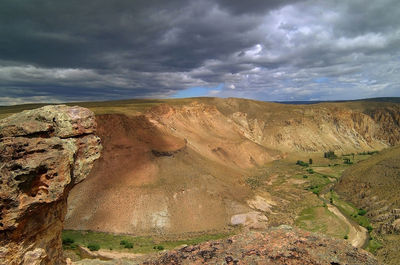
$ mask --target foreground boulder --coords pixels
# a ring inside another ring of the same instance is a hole
[[[333,239],[322,235],[304,231],[286,226],[282,226],[261,232],[257,231],[252,231],[234,236],[228,239],[208,242],[193,246],[189,246],[176,250],[170,251],[160,255],[160,257],[148,261],[143,264],[235,264],[264,264],[289,265],[300,264],[304,265],[313,264],[361,264],[368,265],[379,264],[375,258],[369,253],[364,250],[353,247],[343,240]]]
[[[95,135],[96,125],[94,114],[85,108],[61,105],[57,106],[47,106],[13,115],[0,121],[0,264],[65,264],[62,252],[61,234],[66,210],[67,195],[73,186],[85,179],[93,166],[95,160],[99,158],[101,149],[100,139]]]

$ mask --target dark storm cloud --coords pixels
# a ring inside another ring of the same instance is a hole
[[[271,0],[267,1],[253,0],[241,1],[243,0],[217,0],[218,5],[223,9],[225,9],[235,14],[263,14],[269,11],[284,5],[291,4],[297,2],[294,0]]]
[[[400,96],[399,80],[400,8],[398,1],[310,1],[206,0],[202,1],[176,0],[171,1],[151,0],[84,1],[16,0],[2,0],[0,6],[0,105],[35,101],[89,100],[134,97],[168,97],[180,90],[192,87],[214,87],[225,84],[218,95],[251,97],[269,100],[350,98],[384,95]]]

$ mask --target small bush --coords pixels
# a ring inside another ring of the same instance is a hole
[[[311,168],[307,169],[307,172],[311,174],[315,173],[313,172],[315,171]]]
[[[370,224],[369,226],[368,224],[367,229],[369,233],[372,232],[373,228]]]
[[[358,215],[363,216],[367,213],[367,211],[363,209],[359,209],[358,211]]]
[[[336,159],[337,157],[334,152],[335,151],[327,151],[329,152],[324,152],[324,158],[332,159]]]
[[[357,154],[359,155],[373,155],[377,153],[379,153],[379,151],[369,151],[365,152],[361,152]]]
[[[345,235],[344,238],[346,241],[348,239],[348,235]]]
[[[133,243],[127,242],[124,246],[124,248],[132,249],[133,247]]]
[[[330,200],[330,204],[333,204],[333,198],[331,196]]]
[[[125,244],[130,243],[126,240],[121,240],[120,243],[120,245],[127,245]]]
[[[308,178],[308,176],[307,175],[303,175],[303,178]]]
[[[309,159],[309,163],[310,165],[313,164],[313,161],[310,157]]]
[[[353,164],[353,162],[351,162],[350,158],[343,158],[344,162],[344,164],[348,164],[349,165]]]
[[[153,249],[160,250],[158,251],[164,250],[164,247],[161,245],[156,245],[158,246],[154,246]]]
[[[62,239],[62,244],[65,245],[70,245],[74,243],[75,242],[74,239],[67,237]]]
[[[89,243],[87,246],[87,248],[91,251],[98,251],[100,249],[100,245],[96,243]]]
[[[296,165],[304,166],[305,167],[309,166],[309,164],[303,161],[299,160],[297,160]]]

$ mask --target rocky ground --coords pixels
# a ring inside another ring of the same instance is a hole
[[[359,264],[368,265],[379,264],[377,260],[369,253],[363,250],[353,247],[342,240],[337,240],[318,234],[307,232],[287,226],[282,226],[277,228],[272,228],[262,231],[250,231],[236,235],[227,239],[207,242],[197,245],[187,246],[170,251],[165,252],[149,259],[145,257],[127,259],[110,261],[83,260],[75,264],[79,265],[102,264],[153,264],[151,265],[162,264],[271,264],[288,265],[301,264],[305,265],[318,264]]]
[[[324,236],[302,231],[285,226],[281,226],[264,232],[258,232],[254,231],[238,235],[223,241],[208,242],[195,246],[189,246],[163,254],[158,258],[144,264],[272,264],[302,264],[306,265],[311,264],[378,264],[377,260],[370,254],[365,251],[352,247],[341,240],[335,240]]]

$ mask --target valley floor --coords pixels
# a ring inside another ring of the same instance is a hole
[[[376,243],[373,239],[369,241],[370,236],[368,231],[369,221],[360,210],[339,198],[333,189],[345,169],[362,160],[369,158],[373,154],[356,154],[352,156],[341,156],[335,159],[325,159],[322,154],[316,154],[311,157],[299,156],[300,160],[308,161],[310,157],[314,162],[306,166],[296,165],[297,156],[293,155],[281,160],[275,161],[253,170],[252,174],[245,181],[253,192],[254,198],[247,201],[251,208],[266,217],[268,226],[278,226],[284,224],[295,226],[313,232],[317,232],[341,239],[345,239],[352,245],[356,247],[362,247],[374,252]],[[64,231],[64,245],[67,256],[76,261],[84,258],[108,260],[123,255],[125,259],[137,262],[165,249],[172,249],[179,246],[194,244],[215,239],[226,237],[247,228],[240,226],[223,231],[204,231],[203,235],[169,236],[156,235],[145,237],[138,237],[127,235],[113,235],[105,233],[82,231]],[[90,244],[99,245],[100,251],[91,251],[87,249]],[[90,264],[91,260],[84,259],[77,264]],[[351,163],[346,164],[342,158],[349,158]],[[124,242],[132,243],[132,248],[125,246]],[[104,264],[115,264],[110,261],[104,261]]]

